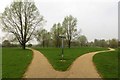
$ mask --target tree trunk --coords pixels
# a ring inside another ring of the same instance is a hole
[[[26,43],[23,43],[22,47],[25,51],[26,45]]]
[[[44,39],[43,41],[43,48],[44,46]]]
[[[58,38],[58,46],[60,49],[60,38]]]
[[[72,41],[68,40],[68,45],[69,49],[71,46],[71,42]]]

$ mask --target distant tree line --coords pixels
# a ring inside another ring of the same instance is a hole
[[[120,42],[116,39],[107,40],[101,39],[102,40],[95,39],[94,42],[94,46],[103,47],[108,47],[117,48],[118,46],[118,42]]]
[[[93,41],[89,42],[88,42],[86,37],[83,35],[79,36],[76,40],[72,40],[71,42],[71,46],[74,47],[107,47],[116,48],[120,47],[120,41],[119,41],[116,39],[107,40],[101,39],[102,40],[96,39],[92,42]],[[56,42],[53,41],[55,40],[49,39],[50,40],[46,39],[48,40],[44,39],[44,44],[43,41],[39,44],[36,46],[41,47],[61,47],[61,43],[60,45],[61,41],[59,42],[59,46],[56,46]],[[2,47],[19,47],[22,45],[18,44],[12,43],[8,40],[4,40],[2,43]],[[68,47],[66,40],[64,40],[65,45],[64,43],[65,47]],[[28,47],[32,47],[34,45],[30,44],[25,45]]]

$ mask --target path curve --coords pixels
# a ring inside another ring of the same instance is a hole
[[[93,60],[93,56],[98,53],[105,52],[114,51],[114,49],[110,48],[108,49],[110,50],[99,51],[95,52],[91,52],[83,55],[79,57],[78,58],[76,61],[75,60],[70,70],[70,76],[69,74],[68,78],[101,78],[97,72],[96,67],[94,65]]]
[[[103,52],[115,51],[113,50],[115,49],[109,48],[109,50],[102,51],[92,52],[85,54],[79,57],[75,60],[71,66],[71,67],[68,71],[62,72],[54,70],[50,63],[48,61],[44,56],[43,54],[36,50],[32,49],[31,49],[33,52],[33,59],[31,63],[28,68],[23,77],[26,78],[100,78],[99,74],[98,74],[94,65],[92,61],[93,56],[98,53]]]

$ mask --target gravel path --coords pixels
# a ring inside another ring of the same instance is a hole
[[[97,53],[111,51],[115,50],[111,48],[108,48],[111,50],[101,51],[100,51],[88,53],[77,58],[73,63],[68,71],[62,72],[54,70],[50,63],[48,61],[44,56],[43,54],[36,50],[32,49],[31,49],[33,52],[33,59],[27,70],[24,75],[24,78],[100,78],[99,74],[98,74],[94,65],[92,61],[93,56]]]

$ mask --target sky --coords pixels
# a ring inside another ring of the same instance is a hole
[[[93,41],[95,39],[107,39],[118,38],[118,1],[120,0],[34,0],[36,5],[39,10],[40,14],[43,15],[45,20],[47,21],[45,25],[44,24],[44,28],[50,31],[50,28],[54,25],[52,24],[57,23],[60,22],[61,24],[65,16],[72,15],[72,16],[77,18],[78,21],[77,24],[78,29],[81,29],[81,35],[85,35],[87,37],[88,41]],[[1,14],[4,10],[6,6],[10,5],[13,0],[4,0],[0,2],[0,12]],[[4,36],[5,36],[5,32],[4,34],[0,29],[0,38]]]

